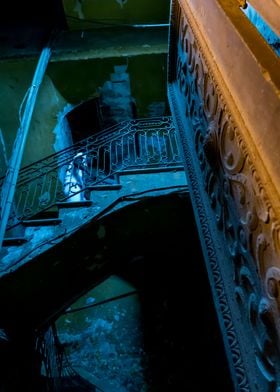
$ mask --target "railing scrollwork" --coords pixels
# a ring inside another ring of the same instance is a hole
[[[279,195],[277,189],[277,173],[269,172],[271,156],[264,156],[253,142],[257,134],[257,123],[254,127],[241,116],[248,106],[247,102],[241,108],[237,90],[229,89],[232,84],[240,85],[241,81],[229,76],[232,68],[229,62],[217,63],[217,59],[230,58],[231,54],[226,46],[219,48],[213,33],[210,39],[203,29],[218,31],[217,20],[221,21],[219,27],[227,31],[227,43],[234,42],[239,46],[240,55],[249,58],[247,47],[243,49],[243,43],[239,38],[245,29],[237,32],[240,20],[235,17],[238,10],[232,12],[233,4],[223,0],[195,1],[172,0],[172,25],[170,31],[169,78],[169,99],[172,113],[181,141],[190,191],[198,221],[201,226],[201,236],[206,250],[210,281],[212,285],[219,318],[229,356],[229,360],[236,389],[245,392],[262,390],[280,392],[280,264]],[[277,85],[271,93],[264,78],[259,78],[271,100],[272,109],[277,99]],[[278,121],[274,129],[267,128],[267,134],[262,138],[273,135],[277,138]],[[204,23],[208,9],[209,15],[208,25]],[[244,344],[244,335],[250,344]],[[258,385],[253,384],[257,374]],[[246,93],[254,100],[250,90]],[[256,96],[255,108],[259,107]]]
[[[59,202],[70,200],[81,200],[87,189],[103,182],[117,173],[129,169],[140,168],[144,171],[157,167],[162,168],[173,167],[182,165],[175,132],[171,117],[163,117],[125,121],[106,130],[91,136],[62,151],[47,157],[20,170],[17,183],[13,212],[10,217],[8,224],[9,229],[21,221],[34,216],[44,210],[49,209]],[[76,164],[80,156],[82,162]]]

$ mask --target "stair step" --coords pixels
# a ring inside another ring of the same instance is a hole
[[[58,218],[59,214],[58,208],[54,209],[56,210],[52,210],[42,211],[32,217],[33,220],[42,219],[51,219]]]
[[[33,219],[21,221],[24,226],[42,226],[57,225],[61,223],[62,221],[61,219],[55,218],[52,218],[48,219]]]
[[[171,172],[184,171],[184,166],[182,165],[177,165],[177,164],[173,166],[159,167],[158,166],[154,167],[150,166],[151,167],[146,167],[140,168],[142,167],[137,167],[125,169],[121,172],[119,174],[120,177],[127,175],[131,175],[144,174],[154,173]]]
[[[102,185],[98,185],[88,186],[87,189],[91,191],[95,190],[99,191],[108,190],[119,190],[123,187],[122,186],[121,184],[100,184]]]
[[[23,244],[27,242],[27,239],[23,237],[7,237],[3,239],[3,246],[18,246]]]
[[[89,200],[85,200],[87,201],[73,201],[75,202],[68,201],[56,203],[57,207],[60,208],[73,208],[84,207],[88,207],[92,206],[93,202]]]

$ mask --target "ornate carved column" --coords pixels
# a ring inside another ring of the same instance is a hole
[[[175,124],[180,137],[182,150],[191,196],[208,272],[234,384],[237,391],[280,392],[280,236],[280,61],[239,8],[237,0],[172,0],[169,52],[169,100]]]

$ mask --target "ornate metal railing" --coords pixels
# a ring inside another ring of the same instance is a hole
[[[45,388],[46,392],[56,392],[62,390],[62,385],[63,363],[65,357],[65,353],[63,348],[59,341],[55,324],[54,324],[44,333],[38,335],[36,339],[35,349],[36,355],[36,359],[41,361],[41,372],[40,376],[45,379]]]
[[[46,332],[38,334],[36,339],[35,350],[36,355],[34,356],[38,361],[41,360],[41,372],[39,376],[44,382],[44,392],[55,392],[75,390],[90,392],[97,391],[97,388],[93,384],[81,377],[79,373],[75,370],[69,361],[65,347],[60,341],[57,332],[56,325],[52,324]],[[102,391],[99,388],[98,391]]]
[[[57,203],[69,200],[83,200],[85,190],[102,182],[117,173],[129,169],[137,169],[148,170],[152,168],[164,168],[182,165],[179,153],[176,135],[171,117],[162,117],[158,118],[141,119],[126,121],[81,141],[74,145],[60,152],[47,157],[20,170],[17,185],[13,211],[8,222],[8,229],[22,221],[52,207]],[[77,156],[80,156],[80,162],[75,164]],[[0,182],[2,186],[3,178]]]

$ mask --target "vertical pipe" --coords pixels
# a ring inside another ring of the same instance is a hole
[[[50,47],[47,47],[42,50],[34,75],[31,86],[29,87],[23,115],[19,126],[14,144],[11,158],[9,162],[6,175],[1,192],[0,209],[0,249],[1,249],[8,221],[14,197],[17,179],[21,164],[23,154],[29,129],[38,93],[41,84],[51,55],[51,51]]]

